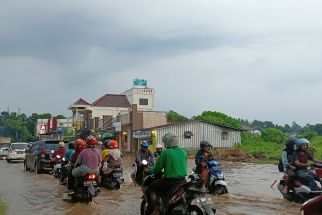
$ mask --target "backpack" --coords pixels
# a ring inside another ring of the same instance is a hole
[[[279,159],[278,168],[279,172],[284,172],[284,166],[282,160],[282,158]]]

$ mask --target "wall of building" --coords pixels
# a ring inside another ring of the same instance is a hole
[[[153,88],[133,88],[121,94],[128,96],[127,97],[128,101],[129,99],[130,104],[136,104],[139,111],[140,110],[154,110],[155,106],[154,104],[155,102],[154,98],[155,92]],[[141,99],[148,99],[148,105],[140,105],[139,101]]]
[[[125,114],[129,112],[129,108],[117,107],[89,107],[91,108],[87,108],[92,111],[91,115],[91,119],[92,118],[98,117],[99,119],[103,119],[103,116],[110,116],[115,117],[120,114]]]
[[[179,139],[179,146],[184,148],[188,148],[197,149],[199,148],[200,141],[205,140],[209,141],[212,146],[216,148],[227,147],[233,147],[241,142],[241,132],[236,130],[231,129],[203,122],[190,122],[192,123],[179,124],[171,126],[165,127],[157,128],[157,143],[162,144],[162,138],[166,133],[171,132],[177,135]],[[194,135],[189,139],[184,137],[184,131],[191,131]],[[223,139],[223,132],[228,132],[227,139]]]
[[[159,126],[167,124],[166,112],[156,112],[152,111],[154,112],[142,112],[143,114],[143,123],[142,127],[143,129],[148,128]]]

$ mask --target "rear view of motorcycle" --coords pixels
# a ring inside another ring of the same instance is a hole
[[[216,210],[212,208],[213,203],[211,198],[205,196],[205,194],[200,189],[195,187],[203,183],[203,179],[196,174],[194,174],[189,176],[190,181],[183,184],[178,185],[170,189],[165,196],[157,196],[158,207],[162,215],[185,215],[189,214],[202,215],[215,215]],[[149,194],[148,189],[151,183],[161,178],[161,175],[152,175],[145,176],[142,187],[143,195],[140,210],[141,215],[148,215],[152,213],[152,206],[148,204]]]
[[[100,192],[100,190],[97,185],[97,178],[95,174],[94,173],[90,173],[83,177],[76,178],[75,188],[73,193],[66,194],[69,196],[64,198],[66,200],[70,199],[75,202],[84,202],[88,203],[92,201],[94,197],[97,197]]]
[[[109,172],[103,171],[102,174],[102,186],[106,188],[111,190],[115,189],[116,190],[120,189],[121,184],[123,184],[124,183],[123,172],[121,167],[117,167],[119,168],[114,168],[110,171]]]

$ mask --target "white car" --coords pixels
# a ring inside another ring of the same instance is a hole
[[[25,158],[25,151],[28,147],[28,143],[12,143],[9,147],[8,153],[7,156],[7,162],[9,162],[9,163],[13,160],[24,160]]]
[[[0,161],[2,159],[6,159],[8,152],[8,147],[1,147],[0,150]]]

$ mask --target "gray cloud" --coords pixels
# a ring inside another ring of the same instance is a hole
[[[19,107],[27,112],[48,112],[70,114],[65,108],[80,97],[92,102],[106,92],[118,93],[130,88],[133,78],[146,78],[151,87],[156,89],[157,107],[162,110],[172,109],[190,116],[198,114],[204,110],[220,111],[236,117],[252,119],[272,120],[278,123],[289,123],[297,121],[303,124],[321,122],[322,113],[317,107],[321,106],[319,99],[309,100],[308,95],[318,99],[321,91],[322,26],[319,1],[309,4],[304,2],[278,1],[259,2],[254,0],[238,1],[179,0],[148,1],[105,1],[97,0],[89,2],[84,0],[47,2],[38,0],[20,1],[3,1],[0,10],[0,59],[1,77],[5,82],[1,84],[0,90],[7,93],[1,95],[1,109],[11,106],[13,110]],[[290,107],[290,101],[304,101]]]

